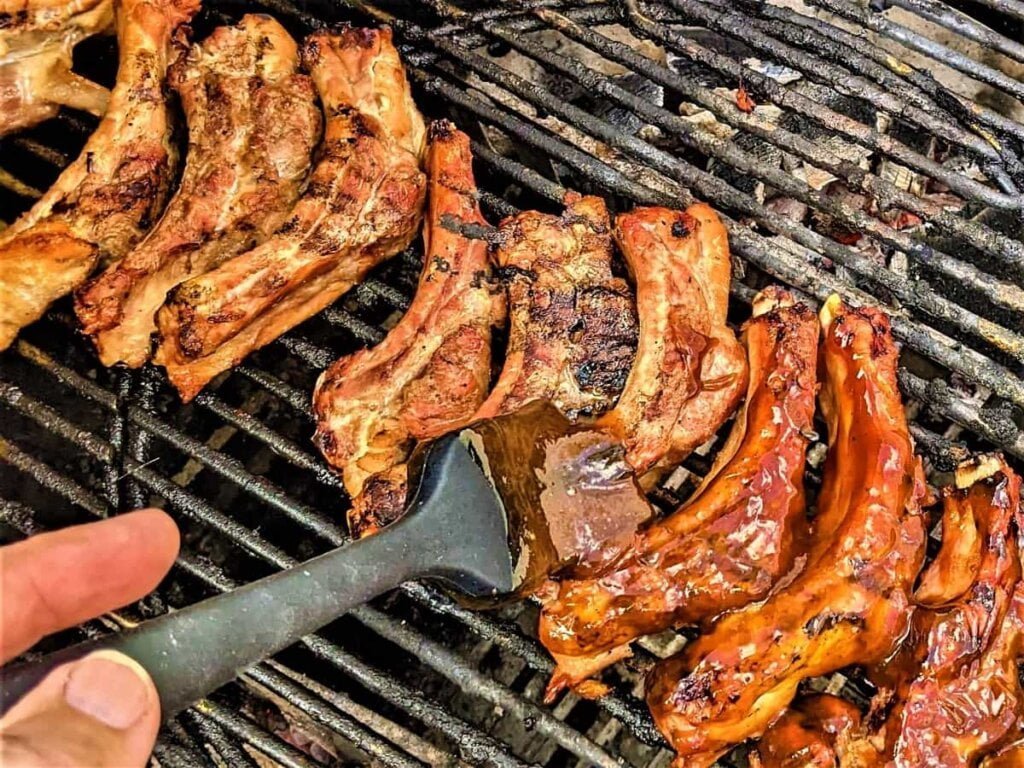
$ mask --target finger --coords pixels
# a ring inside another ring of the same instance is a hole
[[[160,710],[156,689],[143,668],[124,655],[110,651],[100,651],[55,669],[0,720],[0,764],[6,768],[49,768],[59,766],[101,768],[140,768],[146,764],[159,728]]]
[[[178,551],[179,535],[173,520],[160,510],[143,510],[101,521],[40,535],[0,549],[0,661],[5,661],[28,648],[45,635],[69,627],[140,598],[152,590],[167,572]]]

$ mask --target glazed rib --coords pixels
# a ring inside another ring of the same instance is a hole
[[[713,210],[705,204],[697,204],[682,212],[661,208],[640,208],[616,218],[615,236],[636,283],[640,330],[636,358],[616,407],[600,422],[624,441],[630,463],[640,475],[658,464],[674,466],[695,448],[708,440],[737,406],[745,388],[747,369],[744,353],[726,322],[726,317],[731,268],[726,230]]]
[[[827,694],[807,696],[798,701],[771,725],[760,740],[754,758],[751,762],[752,768],[868,768],[876,765],[881,768],[878,750],[865,738],[861,712],[855,705],[839,697]]]
[[[989,455],[961,465],[956,472],[956,488],[944,488],[943,548],[925,573],[931,585],[927,595],[932,606],[915,610],[912,629],[900,650],[871,675],[881,689],[873,710],[889,713],[880,727],[871,729],[853,714],[843,722],[825,720],[821,713],[852,706],[825,695],[800,702],[772,725],[758,747],[764,768],[787,768],[798,764],[783,759],[797,735],[818,754],[831,754],[832,760],[811,763],[816,766],[917,768],[924,766],[967,768],[975,766],[1020,765],[1009,761],[1024,732],[1024,695],[1016,666],[1024,647],[1024,586],[1021,582],[1021,554],[1012,524],[1021,517],[1020,479],[999,456]],[[954,556],[969,551],[965,560]]]
[[[21,328],[40,317],[50,303],[85,280],[96,264],[116,261],[139,241],[162,209],[178,160],[171,138],[171,118],[162,89],[166,70],[184,44],[184,26],[199,7],[196,0],[123,0],[117,7],[120,65],[108,112],[78,157],[34,207],[0,235],[0,350],[7,348]]]
[[[261,245],[231,259],[210,272],[178,285],[157,315],[161,342],[154,359],[166,370],[185,402],[194,397],[209,380],[325,307],[362,279],[371,268],[409,245],[420,222],[426,181],[419,165],[424,136],[423,121],[412,102],[404,72],[389,31],[346,28],[338,32],[316,32],[304,43],[302,55],[323,103],[327,120],[323,145],[305,193],[276,233]]]
[[[101,116],[107,108],[109,93],[107,89],[72,72],[72,50],[81,40],[113,29],[113,0],[88,0],[59,4],[2,0],[0,4],[0,136],[27,128],[55,116],[62,104]]]
[[[612,247],[607,209],[601,198],[567,195],[565,212],[560,217],[528,210],[501,223],[496,260],[507,283],[510,330],[505,363],[496,385],[476,416],[485,419],[515,411],[532,400],[549,399],[570,419],[598,414],[611,407],[624,384],[634,352],[637,331],[635,309],[626,283],[611,273]]]
[[[886,316],[876,308],[851,309],[833,295],[823,307],[824,346],[822,355],[827,377],[821,400],[829,430],[831,446],[807,566],[787,587],[761,602],[729,614],[678,656],[657,664],[648,679],[648,703],[659,727],[679,754],[678,766],[707,766],[732,745],[761,733],[788,705],[802,680],[854,664],[874,664],[889,656],[909,626],[910,592],[924,553],[925,532],[921,506],[925,488],[919,460],[915,457],[896,383],[897,352]]]
[[[189,151],[181,183],[157,225],[133,251],[82,288],[76,296],[76,311],[86,333],[92,336],[104,365],[122,362],[136,368],[149,358],[151,334],[156,330],[155,315],[171,288],[264,241],[283,221],[299,195],[320,130],[320,116],[310,78],[297,73],[298,55],[296,44],[282,26],[267,15],[245,15],[237,26],[219,28],[172,67],[169,80],[181,99],[189,129]]]
[[[486,397],[490,381],[492,325],[501,319],[502,302],[488,281],[488,246],[483,240],[471,240],[443,227],[446,217],[486,226],[477,202],[469,138],[445,120],[430,125],[427,164],[429,183],[428,213],[424,229],[424,264],[415,298],[404,316],[379,345],[339,359],[321,375],[313,397],[317,428],[314,440],[330,463],[340,470],[353,503],[349,516],[350,529],[363,536],[394,520],[405,507],[406,460],[415,441],[433,438],[468,423]]]
[[[574,685],[627,654],[630,640],[671,627],[697,623],[765,596],[774,584],[791,570],[805,524],[802,477],[815,404],[818,324],[813,312],[784,292],[771,289],[756,297],[754,315],[744,330],[751,370],[748,398],[711,473],[693,500],[669,517],[640,532],[622,556],[594,578],[561,580],[556,599],[545,604],[538,633],[558,664],[547,690],[548,701],[565,685]]]

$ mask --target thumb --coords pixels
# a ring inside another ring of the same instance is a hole
[[[160,722],[160,709],[156,689],[144,669],[125,655],[111,651],[98,651],[54,670],[0,720],[0,764],[6,768],[48,768],[57,766],[99,768],[140,768],[145,765],[152,750]]]

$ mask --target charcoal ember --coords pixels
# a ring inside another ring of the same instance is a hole
[[[724,162],[716,160],[709,165],[709,170],[738,190],[754,196],[760,202],[764,202],[766,195],[766,185],[751,174],[733,167]],[[735,136],[733,145],[753,156],[759,164],[775,169],[782,167],[784,153],[778,147],[751,134],[740,133]]]
[[[653,140],[660,131],[641,119],[631,110],[615,103],[599,97],[582,100],[581,106],[588,109],[596,116],[604,119],[631,134],[640,136],[646,140]],[[663,107],[665,102],[664,88],[639,74],[629,73],[611,77],[615,85],[657,107]]]
[[[837,180],[826,184],[822,191],[824,195],[850,211],[859,211],[866,212],[870,210],[874,202],[872,198],[864,194],[852,190],[843,182]],[[814,211],[811,216],[812,222],[820,233],[844,244],[851,245],[858,243],[862,238],[863,233],[851,229],[824,212]]]

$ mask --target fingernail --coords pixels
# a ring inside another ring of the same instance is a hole
[[[124,655],[109,651],[98,651],[74,664],[64,688],[64,697],[67,704],[74,709],[110,727],[124,730],[137,723],[150,707],[150,697],[151,683],[142,667]]]

